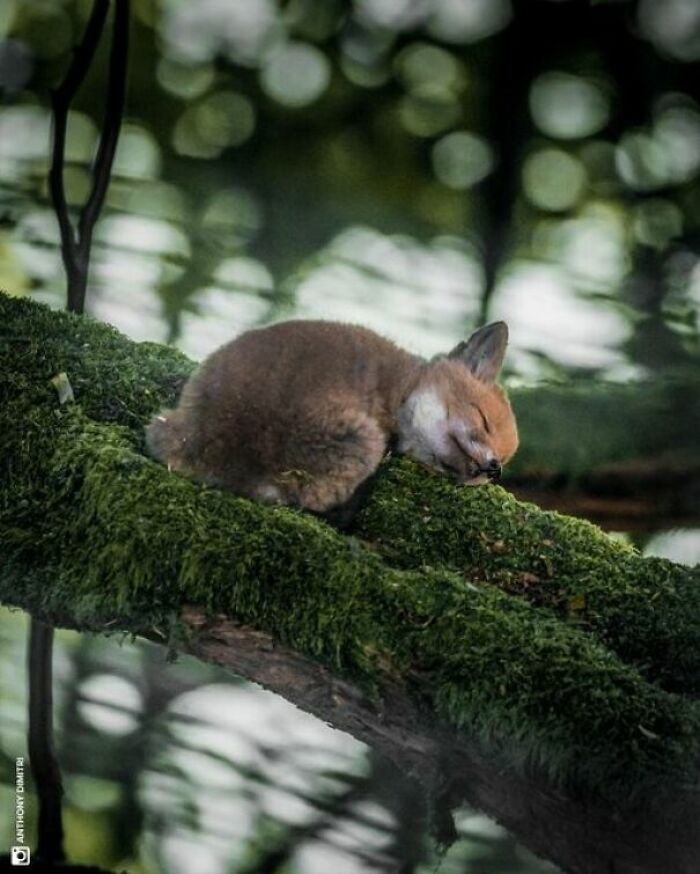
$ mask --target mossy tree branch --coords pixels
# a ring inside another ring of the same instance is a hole
[[[538,510],[495,488],[463,489],[402,459],[385,464],[375,493],[360,517],[354,537],[342,536],[318,520],[292,509],[264,507],[172,475],[143,455],[142,425],[157,408],[172,401],[191,364],[175,351],[152,344],[133,344],[108,327],[0,295],[0,600],[58,624],[92,631],[131,631],[223,663],[374,746],[453,802],[464,798],[502,821],[526,844],[572,872],[696,872],[700,855],[697,821],[700,774],[700,583],[698,571],[642,557],[587,523]],[[72,384],[77,403],[60,404],[50,379],[63,370]]]
[[[700,393],[700,380],[697,372],[632,384],[579,383],[525,388],[510,393],[523,439],[519,452],[507,470],[506,486],[520,498],[535,501],[539,505],[588,518],[615,530],[655,530],[659,527],[700,524],[700,447],[696,436],[700,431],[700,405],[694,401]]]

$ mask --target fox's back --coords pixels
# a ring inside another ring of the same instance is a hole
[[[363,327],[323,321],[300,320],[284,322],[247,332],[219,349],[205,362],[188,388],[194,395],[201,391],[205,403],[219,405],[224,414],[235,409],[237,414],[244,412],[251,414],[259,432],[260,416],[267,413],[277,421],[287,419],[298,411],[321,405],[330,398],[361,405],[367,413],[382,418],[391,402],[397,382],[401,382],[401,375],[414,367],[417,360],[388,340]]]
[[[506,351],[507,329],[501,322],[481,329],[447,355],[426,363],[366,328],[324,321],[290,321],[246,333],[213,353],[185,385],[177,409],[161,411],[147,428],[147,444],[152,455],[191,477],[255,498],[295,504],[321,512],[347,503],[378,467],[392,436],[397,436],[398,450],[474,484],[499,474],[501,465],[517,447],[515,423],[507,400],[494,381]]]
[[[247,492],[250,484],[285,470],[303,467],[310,451],[331,458],[342,441],[347,442],[376,425],[372,443],[387,444],[402,386],[418,366],[418,359],[366,328],[330,322],[301,320],[280,323],[245,333],[212,354],[185,387],[175,419],[169,419],[173,427],[187,423],[181,443],[184,469],[197,462],[203,469],[220,471],[221,475],[210,479]]]

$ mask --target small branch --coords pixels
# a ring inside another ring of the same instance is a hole
[[[128,50],[129,0],[115,0],[113,31],[105,114],[98,148],[92,170],[93,187],[79,217],[77,233],[73,228],[70,220],[63,179],[67,119],[71,102],[86,76],[95,54],[103,29],[109,7],[109,0],[95,0],[82,41],[75,50],[72,62],[62,83],[51,94],[54,123],[54,131],[49,186],[60,230],[62,255],[68,282],[68,310],[83,313],[93,230],[102,208],[109,182],[123,114]]]
[[[82,40],[74,50],[71,64],[63,81],[53,93],[55,97],[66,110],[73,99],[83,81],[92,62],[105,22],[109,7],[109,0],[94,0],[93,7]]]
[[[113,160],[118,140],[124,108],[128,49],[129,17],[129,0],[115,0],[115,8],[109,70],[107,105],[100,141],[93,169],[93,187],[81,215],[79,223],[80,246],[88,257],[93,229],[102,207],[110,179]]]
[[[109,0],[95,0],[82,41],[74,50],[73,59],[62,83],[51,93],[54,127],[53,134],[52,159],[49,176],[49,187],[60,230],[62,255],[68,281],[68,309],[82,313],[82,306],[78,302],[74,289],[79,284],[81,269],[77,239],[71,224],[65,194],[63,174],[64,169],[67,120],[70,105],[92,62],[105,22],[109,6]]]

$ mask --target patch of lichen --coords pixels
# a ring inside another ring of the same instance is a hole
[[[650,679],[668,690],[697,695],[700,691],[700,568],[683,567],[662,559],[641,557],[635,549],[612,538],[587,521],[543,511],[533,505],[517,501],[511,494],[496,486],[473,489],[457,488],[443,477],[418,467],[407,459],[395,459],[384,466],[371,501],[357,519],[356,534],[371,540],[385,561],[399,568],[443,567],[460,572],[467,580],[481,580],[555,613],[559,618],[592,634]]]
[[[141,426],[155,408],[172,400],[171,366],[181,376],[191,367],[181,356],[153,345],[133,344],[103,326],[0,297],[0,316],[7,341],[0,373],[0,600],[85,630],[158,631],[169,639],[184,604],[192,603],[271,632],[279,640],[374,690],[388,671],[440,718],[517,767],[545,769],[558,784],[625,796],[664,775],[697,786],[700,746],[699,705],[644,679],[648,664],[603,645],[600,627],[556,610],[544,598],[532,603],[509,592],[525,559],[556,571],[548,580],[572,574],[581,560],[581,590],[593,579],[597,614],[620,610],[614,578],[607,591],[593,578],[600,562],[604,579],[616,572],[617,563],[638,562],[637,571],[650,567],[651,604],[663,604],[680,581],[671,565],[664,586],[656,579],[658,565],[641,563],[630,549],[613,544],[596,529],[538,511],[493,488],[466,492],[408,462],[391,461],[362,520],[362,534],[376,542],[367,549],[305,513],[259,505],[168,473],[141,453]],[[77,401],[61,407],[49,380],[59,369],[68,373]],[[557,541],[546,559],[541,559],[543,540]],[[682,637],[695,622],[696,611],[677,632]],[[648,624],[632,625],[631,638]],[[70,351],[76,343],[91,354]],[[649,645],[650,665],[658,653]]]

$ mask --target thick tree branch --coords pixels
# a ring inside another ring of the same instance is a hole
[[[631,384],[572,383],[524,388],[510,393],[521,431],[521,447],[506,472],[505,485],[521,498],[535,501],[542,506],[590,518],[614,530],[653,530],[674,525],[692,526],[700,522],[700,448],[695,434],[700,433],[700,405],[691,402],[700,390],[697,372],[675,377]]]
[[[666,452],[657,457],[602,465],[570,481],[566,476],[552,472],[546,474],[510,475],[506,485],[519,499],[536,503],[541,507],[589,519],[609,530],[632,532],[654,532],[664,528],[700,527],[700,462],[690,453],[686,458],[673,452]]]
[[[130,630],[219,662],[370,743],[452,802],[466,799],[508,825],[523,842],[571,872],[696,872],[700,858],[697,827],[700,772],[700,589],[698,571],[642,557],[589,525],[520,504],[499,488],[463,489],[406,461],[387,462],[353,537],[344,537],[303,512],[265,507],[172,475],[142,455],[142,425],[159,405],[170,402],[191,364],[179,354],[154,344],[133,344],[106,326],[0,296],[0,550],[0,600],[60,625],[98,631]],[[62,370],[69,375],[77,403],[60,405],[50,379]]]
[[[207,619],[201,611],[189,607],[185,612],[186,621],[198,632],[188,650],[202,659],[219,664],[279,694],[333,726],[369,744],[430,788],[440,785],[498,819],[534,851],[560,864],[565,871],[593,874],[608,870],[628,874],[672,871],[685,874],[695,871],[700,854],[700,842],[694,822],[700,808],[686,796],[643,809],[649,798],[636,798],[628,808],[611,808],[604,800],[582,799],[555,788],[544,774],[524,776],[501,760],[491,758],[471,739],[434,723],[429,714],[411,702],[401,685],[387,677],[379,698],[367,695],[360,687],[337,677],[324,667],[280,645],[268,634],[241,626],[223,616]],[[445,773],[451,775],[451,785],[445,787]]]

